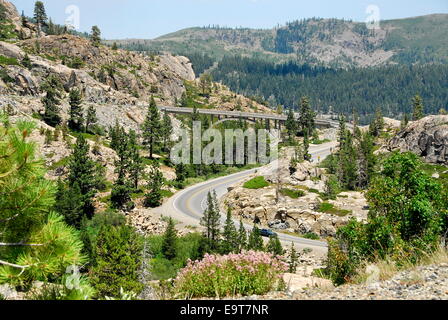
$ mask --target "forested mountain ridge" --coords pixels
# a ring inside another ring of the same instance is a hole
[[[217,27],[190,28],[178,31],[152,40],[132,39],[120,40],[119,44],[127,48],[138,50],[166,51],[178,54],[204,53],[214,61],[218,61],[226,54],[239,54],[252,57],[257,57],[277,62],[292,60],[301,63],[308,63],[336,67],[356,67],[375,66],[391,63],[402,63],[406,64],[421,63],[443,63],[448,61],[448,46],[443,35],[448,26],[448,14],[435,14],[425,16],[403,19],[382,21],[380,30],[369,30],[364,23],[335,19],[323,19],[315,18],[290,22],[284,26],[272,29],[251,29],[245,28],[237,29]]]

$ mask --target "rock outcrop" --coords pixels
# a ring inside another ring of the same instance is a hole
[[[36,26],[32,23],[26,20],[25,26],[22,22],[22,18],[19,14],[16,7],[11,2],[4,0],[0,0],[0,9],[4,9],[4,13],[6,22],[11,25],[14,33],[21,36],[24,39],[35,37],[37,32]]]
[[[267,187],[253,190],[244,188],[243,183],[236,184],[221,200],[222,209],[225,213],[226,207],[230,207],[234,215],[251,223],[259,223],[263,226],[273,229],[282,230],[303,235],[313,233],[322,237],[330,237],[335,235],[338,228],[348,223],[351,218],[361,221],[366,220],[368,211],[366,199],[361,192],[345,192],[340,194],[336,200],[331,200],[327,202],[339,210],[334,214],[319,212],[320,205],[323,201],[319,193],[324,191],[326,177],[323,170],[319,168],[314,164],[308,162],[298,163],[293,169],[290,164],[291,150],[287,148],[280,157],[278,166],[270,165],[260,169],[254,176],[262,175],[271,185]],[[282,188],[298,192],[303,192],[303,196],[294,199],[281,192]]]
[[[438,115],[434,116],[428,116],[418,121],[412,122],[403,130],[394,137],[392,138],[387,147],[389,151],[398,150],[402,152],[412,152],[419,156],[423,157],[426,161],[430,163],[448,165],[448,115]]]

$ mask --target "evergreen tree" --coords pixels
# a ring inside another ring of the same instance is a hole
[[[94,266],[90,271],[90,280],[96,291],[97,298],[112,297],[119,297],[121,291],[139,294],[143,288],[143,284],[139,280],[139,273],[142,263],[142,253],[143,247],[141,239],[137,234],[134,229],[128,226],[112,226],[108,225],[101,228],[96,240],[96,246],[95,250],[96,256],[96,260]]]
[[[163,254],[165,258],[169,260],[173,260],[176,256],[177,247],[177,235],[174,222],[172,218],[169,218],[168,225],[165,232],[163,236],[162,251]]]
[[[99,46],[101,42],[101,32],[98,26],[93,26],[91,30],[90,41],[91,41],[93,46],[98,47],[100,47]]]
[[[297,122],[294,115],[293,108],[289,109],[288,116],[285,124],[289,139],[291,143],[293,139],[296,135],[298,130],[297,123]]]
[[[270,237],[269,242],[267,246],[267,251],[275,255],[276,256],[280,256],[284,254],[284,251],[280,241],[278,237],[278,235],[275,235]]]
[[[162,202],[163,197],[161,191],[163,184],[163,175],[159,168],[157,162],[151,166],[150,172],[148,177],[148,181],[147,188],[148,190],[145,196],[144,202],[144,206],[154,208],[160,206]]]
[[[119,124],[117,119],[114,126],[109,128],[110,148],[116,151],[117,151],[121,142],[121,136],[126,134],[125,133],[124,130]]]
[[[230,208],[229,206],[227,213],[226,220],[224,228],[223,235],[224,240],[223,241],[222,248],[223,254],[228,254],[232,252],[238,251],[238,233],[232,218],[232,213]]]
[[[134,130],[131,130],[128,137],[129,141],[129,148],[128,152],[129,162],[128,167],[129,177],[134,190],[138,190],[138,183],[141,176],[144,168],[143,159],[140,155],[139,147],[136,134]]]
[[[202,94],[205,95],[211,94],[210,93],[211,89],[211,85],[213,81],[211,75],[207,73],[205,73],[201,75],[200,79],[199,84],[202,90]]]
[[[30,69],[32,68],[32,63],[30,58],[27,52],[24,57],[21,62],[21,63],[25,68]]]
[[[380,108],[377,108],[375,114],[375,116],[369,127],[369,131],[372,136],[374,137],[378,137],[381,132],[384,128],[384,119]]]
[[[0,283],[5,283],[12,286],[29,287],[35,280],[56,279],[64,275],[67,267],[71,265],[79,265],[85,262],[81,252],[82,244],[75,230],[64,223],[62,217],[51,211],[55,201],[55,195],[56,189],[54,183],[45,177],[46,172],[44,164],[38,157],[36,153],[36,144],[27,141],[35,128],[35,124],[19,120],[16,124],[7,125],[8,119],[4,114],[0,113],[0,218],[1,224],[0,241],[1,245],[0,266]]]
[[[114,42],[112,46],[112,50],[116,51],[117,49],[118,51],[118,47],[116,42]]]
[[[84,196],[82,195],[78,184],[76,183],[71,187],[69,187],[60,180],[59,180],[55,199],[56,199],[54,210],[64,216],[65,221],[67,224],[76,228],[80,228],[83,217],[82,213],[84,204]]]
[[[259,228],[255,225],[252,231],[249,236],[248,245],[248,249],[250,250],[259,251],[263,251],[264,243],[263,244],[263,239],[260,232]]]
[[[154,150],[161,137],[161,125],[160,114],[153,96],[151,98],[150,104],[149,106],[147,115],[142,127],[144,143],[148,147],[151,160],[153,157]]]
[[[338,141],[340,145],[340,147],[342,147],[345,141],[347,133],[345,116],[341,114],[339,117],[339,126],[338,137]]]
[[[180,183],[183,183],[188,176],[186,165],[181,162],[175,166],[176,176],[176,181]]]
[[[34,13],[34,19],[37,26],[37,36],[39,37],[41,36],[41,32],[43,27],[46,26],[47,21],[47,17],[44,5],[42,1],[37,1],[35,2]]]
[[[93,199],[96,194],[95,183],[96,179],[95,174],[95,163],[89,156],[89,145],[83,136],[81,134],[77,139],[75,147],[69,161],[68,168],[69,172],[68,177],[68,184],[70,188],[69,192],[77,185],[83,198],[82,205],[82,210],[79,214],[79,216],[77,227],[81,221],[83,216],[90,218],[94,215],[95,208],[93,204]]]
[[[169,150],[169,145],[172,133],[173,133],[173,128],[171,120],[167,112],[165,112],[162,120],[162,124],[161,127],[162,131],[163,149],[166,152],[170,151]]]
[[[309,152],[309,144],[310,146],[309,137],[309,133],[308,129],[305,129],[304,133],[303,148],[303,152],[304,160],[307,161],[311,161],[312,157],[310,153]]]
[[[118,130],[118,134],[116,143],[115,148],[118,158],[115,162],[115,172],[118,176],[112,188],[111,197],[112,207],[119,209],[130,210],[133,205],[131,201],[131,195],[133,188],[132,183],[128,179],[129,157],[129,140],[123,128],[119,127]]]
[[[367,132],[361,134],[357,155],[358,155],[358,172],[357,187],[361,189],[366,189],[375,171],[376,158],[374,154],[374,144],[373,137]]]
[[[247,240],[247,232],[245,228],[242,220],[240,220],[240,225],[238,233],[238,246],[239,252],[246,249],[248,245]]]
[[[353,136],[347,129],[344,142],[340,147],[340,149],[337,154],[337,158],[338,164],[336,172],[341,186],[345,189],[354,190],[356,184],[358,168],[357,167],[358,164],[357,151],[354,145]]]
[[[73,89],[70,91],[69,98],[69,102],[70,106],[68,126],[71,129],[78,132],[82,130],[84,121],[83,116],[82,100],[80,91],[77,89]]]
[[[59,111],[60,99],[62,98],[62,94],[63,88],[61,83],[57,77],[51,74],[44,83],[40,86],[42,91],[46,92],[46,95],[42,98],[42,102],[45,108],[45,112],[43,116],[43,120],[49,125],[54,127],[61,123],[60,110]]]
[[[292,273],[296,273],[297,271],[297,269],[299,257],[293,243],[291,243],[291,247],[288,262],[289,268],[289,272]]]
[[[87,110],[86,120],[85,127],[86,132],[90,133],[94,133],[94,128],[93,128],[96,124],[98,120],[95,107],[93,106],[89,106]]]
[[[425,114],[424,111],[423,101],[420,95],[416,95],[412,100],[413,108],[413,120],[415,121],[419,120],[423,118]]]
[[[218,243],[220,232],[220,214],[219,207],[217,199],[217,196],[215,191],[208,193],[207,200],[207,207],[200,222],[206,229],[205,235],[208,240],[211,249],[216,250]]]
[[[309,99],[308,97],[303,97],[301,98],[300,107],[300,113],[298,123],[299,121],[299,128],[303,134],[307,131],[310,136],[314,131],[315,129],[315,121],[316,115],[312,110],[310,106]]]

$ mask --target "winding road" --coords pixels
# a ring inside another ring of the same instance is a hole
[[[206,207],[207,196],[209,191],[216,191],[218,198],[220,198],[228,192],[228,188],[246,179],[261,169],[257,168],[218,178],[201,183],[190,187],[179,192],[172,197],[161,207],[156,209],[157,213],[172,217],[186,226],[199,226],[202,215]],[[286,244],[294,243],[299,248],[310,248],[318,252],[322,253],[326,252],[327,243],[325,242],[306,239],[278,232],[279,237],[282,242]],[[324,144],[310,147],[310,152],[313,157],[313,162],[318,162],[323,159],[331,153],[331,149],[336,146],[336,142],[331,142]],[[245,225],[246,230],[251,230],[253,226],[249,225]],[[225,216],[222,214],[222,220],[225,221]],[[275,166],[275,162],[267,166]]]

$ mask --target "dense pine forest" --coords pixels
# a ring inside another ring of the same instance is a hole
[[[403,113],[409,113],[412,107],[411,99],[417,92],[424,98],[426,106],[425,113],[437,114],[441,108],[447,108],[448,94],[445,87],[448,80],[448,66],[444,65],[407,66],[403,65],[344,70],[336,70],[323,67],[314,67],[307,65],[300,65],[292,62],[279,65],[254,59],[237,56],[226,56],[212,72],[214,80],[223,82],[233,90],[248,95],[254,95],[263,97],[273,106],[279,104],[289,107],[297,108],[300,97],[309,96],[314,109],[320,112],[327,113],[331,111],[337,113],[351,114],[355,109],[359,112],[362,122],[367,122],[377,107],[381,108],[386,116],[401,118]]]

